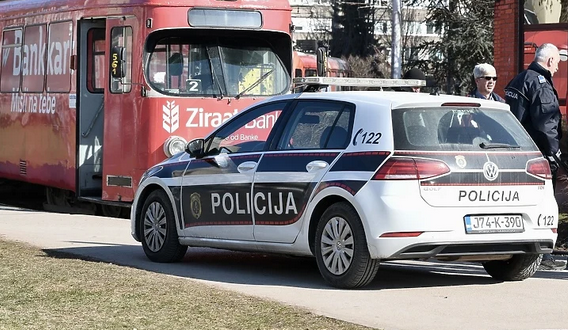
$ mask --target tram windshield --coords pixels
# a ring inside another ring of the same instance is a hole
[[[171,31],[168,35],[161,33],[160,37],[152,39],[146,45],[147,49],[146,76],[151,87],[158,92],[169,95],[187,96],[233,97],[238,98],[244,96],[269,96],[282,94],[288,91],[290,84],[290,78],[286,67],[270,43],[264,39],[238,36],[213,36],[209,35],[191,36],[188,31],[180,35],[179,31]]]

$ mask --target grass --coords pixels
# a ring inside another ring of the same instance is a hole
[[[65,254],[58,254],[53,251],[43,251],[22,243],[0,240],[0,329],[102,329],[106,330],[121,329],[283,329],[369,329],[364,327],[317,315],[294,307],[218,289],[186,279],[105,263],[81,260]]]

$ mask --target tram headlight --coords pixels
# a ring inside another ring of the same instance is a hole
[[[163,150],[165,154],[168,158],[176,154],[185,150],[185,147],[187,143],[187,141],[181,137],[177,136],[171,136],[164,142],[163,149]]]

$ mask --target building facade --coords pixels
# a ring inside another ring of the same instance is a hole
[[[295,29],[293,37],[297,49],[307,52],[313,52],[316,48],[319,41],[328,42],[331,37],[333,9],[332,5],[336,0],[289,0],[292,8],[292,19]],[[423,40],[435,40],[439,36],[433,25],[425,23],[426,10],[424,6],[417,5],[412,7],[403,6],[401,16],[401,34],[403,53],[403,61],[407,61],[416,56],[421,56],[417,47]],[[367,0],[367,5],[374,7],[374,30],[378,49],[387,53],[387,58],[390,58],[392,27],[392,0]]]

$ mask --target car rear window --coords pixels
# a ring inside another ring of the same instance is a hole
[[[396,109],[392,112],[395,150],[415,150],[438,151],[442,150],[459,151],[501,150],[506,149],[526,151],[533,151],[538,150],[522,126],[510,112],[501,110],[478,108],[460,108],[443,107],[439,108],[426,108]]]

